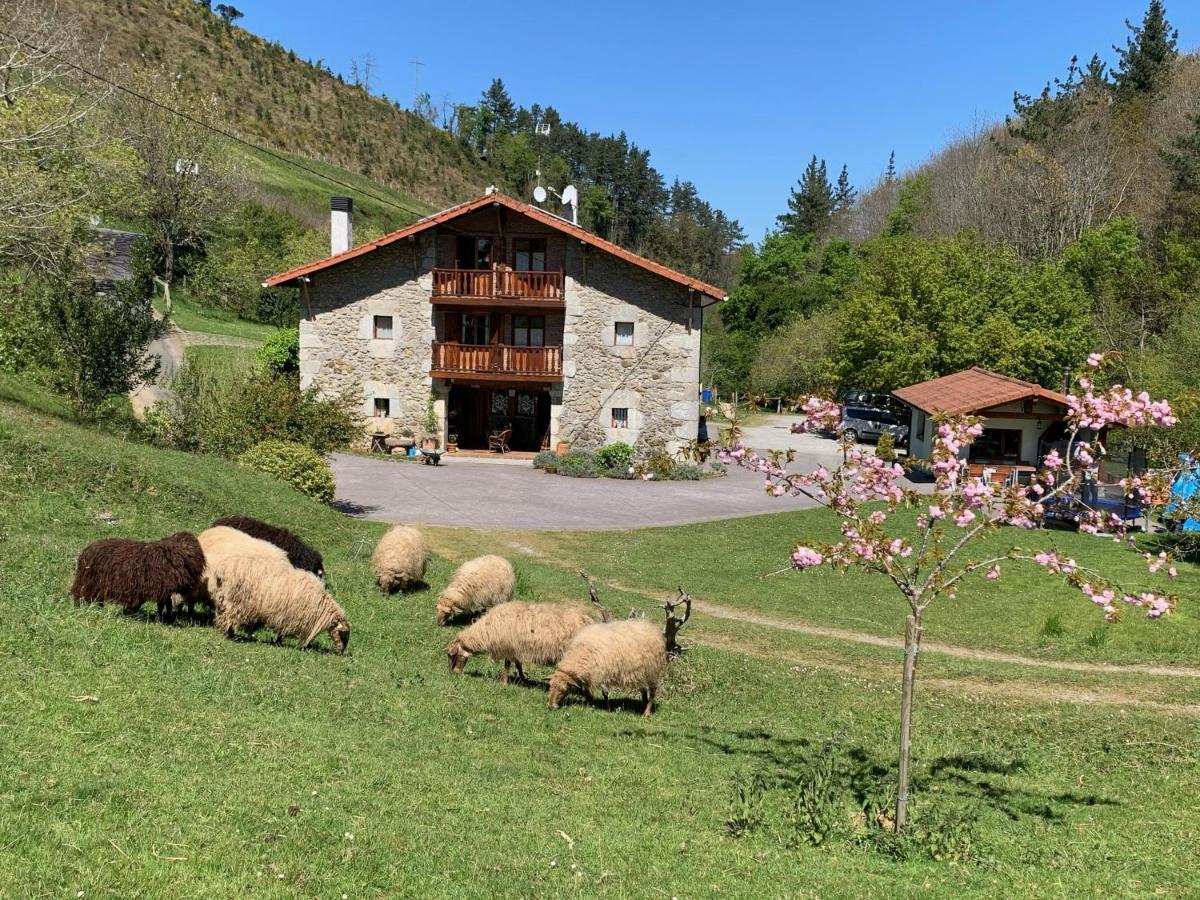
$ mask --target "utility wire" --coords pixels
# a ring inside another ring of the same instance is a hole
[[[296,161],[266,147],[254,143],[239,136],[165,104],[149,96],[111,80],[85,67],[44,49],[0,28],[0,35],[88,76],[117,90],[141,100],[193,124],[322,179],[363,196],[424,219],[429,214],[377,195]]]

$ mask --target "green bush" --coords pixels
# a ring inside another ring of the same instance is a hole
[[[298,328],[282,328],[269,337],[256,353],[256,361],[260,367],[276,374],[286,374],[299,372],[299,339]]]
[[[557,460],[557,473],[568,477],[589,478],[598,477],[599,472],[594,455],[586,451],[572,450]]]
[[[619,480],[632,480],[637,477],[629,466],[622,467],[604,468],[600,470],[600,474],[604,477]]]
[[[241,455],[238,460],[241,465],[264,473],[283,481],[305,495],[326,503],[332,502],[335,491],[335,483],[332,471],[327,461],[315,451],[300,444],[276,440],[267,440],[256,445]]]
[[[628,469],[634,461],[635,451],[632,446],[624,442],[614,442],[603,447],[595,453],[597,465],[603,469]]]
[[[558,459],[557,454],[553,451],[542,451],[535,455],[532,466],[536,469],[541,469],[553,471],[556,466]]]
[[[890,433],[884,432],[879,438],[876,447],[875,454],[877,458],[886,462],[893,462],[896,460],[895,443],[894,438]]]
[[[171,382],[172,397],[159,403],[147,417],[147,430],[153,442],[182,451],[214,453],[234,458],[265,438],[300,443],[322,454],[348,444],[358,429],[344,402],[317,397],[315,390],[301,391],[296,374],[278,375],[269,371],[252,371],[190,358]]]
[[[673,466],[669,480],[700,480],[702,476],[701,468],[691,463],[678,463]]]

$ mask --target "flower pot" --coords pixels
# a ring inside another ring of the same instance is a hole
[[[561,457],[570,451],[570,443],[566,441],[557,442],[555,451],[557,456]]]

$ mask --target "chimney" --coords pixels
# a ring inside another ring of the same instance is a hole
[[[331,257],[345,252],[352,248],[352,225],[353,201],[351,197],[341,196],[332,196],[330,202],[330,237]]]

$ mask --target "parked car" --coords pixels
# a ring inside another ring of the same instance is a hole
[[[893,410],[847,405],[842,408],[843,435],[852,441],[865,440],[877,440],[884,433],[891,434],[897,447],[905,447],[908,443],[909,427],[903,416]]]
[[[858,389],[847,389],[841,394],[840,402],[845,406],[850,406],[889,411],[902,417],[906,409],[905,405],[890,393]]]

